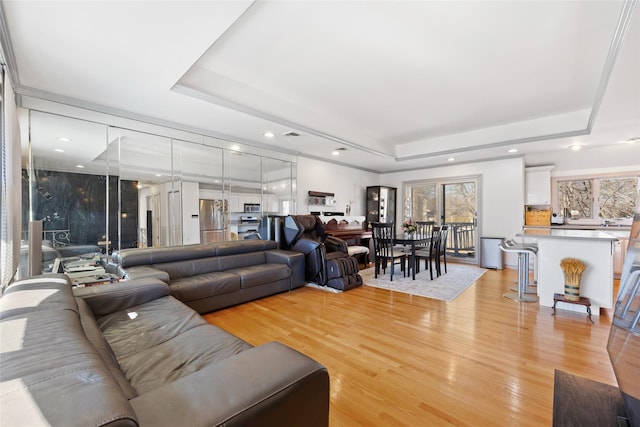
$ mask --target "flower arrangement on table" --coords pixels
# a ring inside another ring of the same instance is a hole
[[[414,221],[410,219],[405,221],[404,221],[402,225],[403,229],[404,232],[410,234],[415,233],[417,230],[417,226]]]

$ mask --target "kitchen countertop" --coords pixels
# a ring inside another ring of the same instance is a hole
[[[568,224],[553,224],[549,226],[539,226],[525,225],[524,228],[539,229],[556,229],[573,230],[571,229],[580,230],[589,230],[612,231],[630,231],[631,227],[629,226],[624,226],[612,225],[608,226],[596,225],[569,224]]]
[[[550,228],[527,228],[522,232],[517,234],[518,237],[548,238],[551,239],[588,240],[616,241],[619,239],[612,234],[598,230],[590,230],[560,229]]]

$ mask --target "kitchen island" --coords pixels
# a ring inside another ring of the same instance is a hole
[[[525,229],[522,233],[517,234],[525,243],[538,243],[538,278],[537,291],[540,305],[552,307],[554,303],[554,293],[564,293],[564,275],[559,262],[565,258],[577,258],[586,264],[587,268],[582,274],[580,290],[580,296],[590,298],[593,315],[599,315],[601,308],[613,308],[613,262],[614,244],[617,238],[605,232],[598,230],[529,229]],[[584,306],[559,302],[555,308],[584,312]]]

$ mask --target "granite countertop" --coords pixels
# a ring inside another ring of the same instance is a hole
[[[598,230],[586,230],[548,228],[527,228],[522,232],[517,234],[518,237],[530,237],[541,238],[558,239],[581,240],[591,240],[614,241],[619,239],[611,233]]]

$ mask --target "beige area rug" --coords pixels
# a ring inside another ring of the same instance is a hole
[[[448,263],[447,273],[436,278],[434,273],[434,280],[430,280],[429,270],[421,270],[414,281],[411,277],[403,277],[397,266],[392,283],[389,279],[390,273],[388,268],[385,274],[379,274],[377,280],[374,276],[374,267],[359,272],[363,279],[365,285],[435,299],[451,302],[458,296],[468,288],[486,272],[486,269],[472,265]]]

